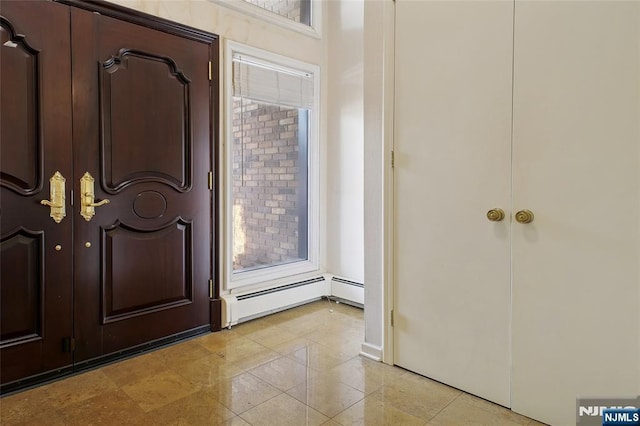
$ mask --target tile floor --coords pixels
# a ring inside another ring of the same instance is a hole
[[[293,425],[540,425],[537,422],[457,390],[398,368],[372,361],[358,355],[363,337],[363,311],[343,304],[332,304],[324,300],[235,326],[231,329],[206,335],[43,386],[0,399],[0,425]]]

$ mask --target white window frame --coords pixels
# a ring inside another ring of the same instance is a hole
[[[252,17],[257,18],[262,20],[299,33],[319,39],[322,37],[321,29],[322,15],[322,5],[321,0],[311,0],[311,25],[307,25],[293,20],[253,4],[247,2],[243,0],[208,0],[212,2]]]
[[[233,41],[227,39],[224,52],[225,70],[225,134],[226,138],[224,159],[225,187],[225,245],[224,276],[225,290],[229,291],[259,284],[268,285],[284,278],[315,272],[319,272],[319,255],[320,249],[319,216],[320,212],[319,203],[320,192],[319,171],[319,146],[320,136],[319,131],[320,109],[320,66],[300,61]],[[308,155],[308,246],[307,259],[289,263],[233,273],[233,187],[232,183],[233,127],[232,123],[233,115],[233,53],[241,53],[279,66],[314,74],[314,89],[313,109],[309,112]]]

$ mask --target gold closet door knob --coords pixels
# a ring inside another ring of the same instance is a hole
[[[534,219],[534,213],[529,210],[521,210],[516,213],[515,218],[517,222],[524,224],[531,223]]]
[[[505,216],[505,214],[503,210],[499,208],[495,208],[488,211],[486,217],[487,215],[488,220],[494,222],[498,222],[503,220]]]

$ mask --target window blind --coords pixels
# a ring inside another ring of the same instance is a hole
[[[233,53],[233,96],[251,99],[262,102],[306,109],[313,109],[314,90],[313,74],[311,73],[284,67],[244,55]]]

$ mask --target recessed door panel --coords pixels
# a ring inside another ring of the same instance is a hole
[[[143,181],[155,181],[164,183],[181,192],[186,191],[190,184],[191,124],[190,81],[172,58],[162,56],[146,51],[140,51],[124,48],[101,64],[100,71],[100,115],[102,122],[101,149],[103,164],[105,190],[114,193],[129,185]]]
[[[1,307],[0,314],[0,325],[1,331],[0,346],[14,345],[29,340],[42,338],[44,303],[44,233],[21,229],[5,238],[0,243],[0,279],[2,284],[0,298]]]
[[[68,7],[51,2],[3,1],[0,10],[1,41],[0,48],[1,103],[0,112],[0,258],[1,270],[0,285],[2,332],[0,347],[0,379],[3,386],[29,376],[56,370],[72,365],[72,355],[62,351],[62,340],[72,336],[72,219],[69,215],[58,223],[51,218],[52,208],[40,202],[50,201],[51,191],[49,179],[57,172],[66,178],[71,178],[71,102],[69,24]],[[60,193],[61,205],[70,210],[68,188]]]
[[[104,323],[126,319],[153,311],[168,309],[192,302],[192,271],[194,267],[191,244],[191,223],[177,220],[165,227],[155,230],[134,229],[121,224],[103,230],[103,289]]]
[[[2,122],[0,137],[3,141],[3,154],[0,158],[0,181],[2,185],[24,195],[32,194],[42,186],[42,147],[39,129],[40,125],[40,102],[38,52],[32,48],[24,35],[17,34],[10,21],[0,16],[0,39],[2,55],[2,74],[0,75]]]

